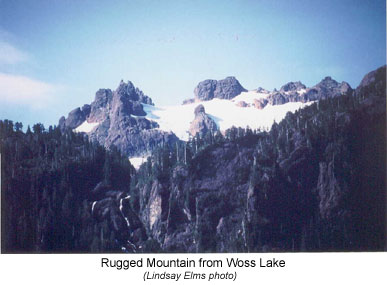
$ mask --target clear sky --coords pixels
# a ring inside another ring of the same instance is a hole
[[[346,81],[355,88],[366,73],[386,63],[386,5],[384,0],[329,0],[319,1],[301,0],[297,1],[257,0],[152,1],[142,0],[135,1],[41,0],[0,0],[0,118],[21,121],[25,125],[40,122],[46,124],[57,124],[60,115],[67,115],[69,111],[93,100],[96,91],[100,88],[115,89],[121,79],[131,81],[159,105],[180,104],[184,99],[193,97],[193,90],[197,83],[205,79],[222,79],[228,76],[235,76],[246,89],[261,87],[268,89],[278,88],[287,82],[301,80],[306,86],[312,86],[328,75],[339,81]]]

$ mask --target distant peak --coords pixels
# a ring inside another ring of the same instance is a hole
[[[322,87],[330,89],[331,88],[335,88],[339,86],[339,83],[330,76],[327,76],[321,80],[318,84],[314,86],[315,88],[318,87]]]
[[[329,76],[326,76],[322,81],[313,87],[315,89],[323,89],[332,90],[330,91],[336,90],[335,92],[338,94],[344,94],[348,92],[351,92],[352,88],[351,87],[348,83],[344,81],[340,83],[333,79]]]
[[[231,99],[243,92],[247,91],[239,82],[234,76],[229,76],[224,79],[220,80],[204,80],[198,84],[194,91],[195,98],[201,101],[211,100],[215,98],[224,99]]]
[[[297,82],[290,82],[282,86],[280,90],[282,92],[296,91],[307,88],[306,87],[306,86],[299,81],[295,81]]]
[[[119,92],[130,92],[131,88],[132,89],[134,89],[134,86],[132,82],[131,81],[127,81],[127,83],[124,82],[124,80],[121,80],[118,87],[117,87],[116,91]],[[129,91],[128,89],[129,89],[130,89]]]
[[[258,87],[256,90],[257,93],[268,93],[269,91],[261,87]]]

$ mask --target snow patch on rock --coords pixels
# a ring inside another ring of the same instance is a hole
[[[88,133],[94,130],[99,124],[98,122],[92,123],[87,122],[87,120],[85,120],[82,124],[75,129],[73,130],[76,132],[83,132]]]
[[[129,160],[132,166],[137,170],[139,169],[142,164],[146,162],[148,157],[150,156],[148,155],[143,155],[145,156],[131,157],[130,156]]]
[[[216,99],[188,104],[183,105],[159,107],[143,104],[144,110],[147,114],[145,117],[150,120],[156,121],[159,125],[160,130],[171,131],[182,140],[188,141],[190,135],[188,132],[190,124],[195,118],[194,111],[199,104],[203,104],[206,113],[215,121],[219,129],[223,132],[233,126],[245,128],[248,126],[252,129],[270,129],[273,123],[281,121],[285,117],[288,112],[294,112],[297,110],[313,103],[314,102],[301,103],[303,102],[290,102],[280,105],[271,105],[269,104],[260,110],[251,105],[251,106],[243,108],[236,106],[235,102],[244,100],[247,103],[252,103],[254,99],[265,97],[269,94],[265,93],[258,93],[255,91],[243,92],[232,100],[220,99]]]

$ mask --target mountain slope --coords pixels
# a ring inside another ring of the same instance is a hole
[[[91,105],[85,105],[70,112],[67,119],[61,118],[59,124],[62,129],[67,128],[73,129],[78,132],[84,132],[88,134],[90,139],[98,142],[107,148],[116,147],[123,153],[135,160],[142,161],[142,157],[146,156],[157,146],[162,144],[173,145],[178,139],[186,141],[196,134],[193,130],[204,135],[204,131],[195,126],[195,109],[201,104],[206,111],[202,114],[210,121],[216,122],[214,128],[224,133],[228,128],[237,127],[257,129],[269,129],[273,123],[281,121],[285,116],[287,112],[293,112],[310,104],[314,101],[339,96],[353,91],[346,82],[339,83],[328,77],[323,80],[312,88],[307,88],[300,82],[290,82],[281,87],[280,91],[270,92],[261,88],[251,91],[245,90],[235,77],[228,77],[223,80],[206,80],[198,84],[194,91],[195,99],[186,101],[182,106],[154,106],[151,99],[145,95],[129,81],[128,83],[121,82],[115,92],[108,89],[99,89]]]
[[[102,103],[101,107],[84,106],[62,122],[62,127],[45,129],[40,123],[23,133],[21,124],[8,121],[0,122],[0,148],[2,152],[2,206],[2,251],[7,252],[251,252],[274,251],[385,251],[386,230],[386,66],[366,75],[356,90],[314,102],[304,108],[286,114],[282,121],[272,125],[270,131],[259,131],[248,128],[229,128],[223,133],[214,131],[210,111],[203,105],[225,102],[241,109],[246,108],[235,105],[238,95],[231,100],[216,99],[204,101],[196,110],[197,124],[211,130],[200,135],[196,134],[187,141],[177,140],[172,144],[155,145],[151,154],[136,172],[126,158],[113,148],[109,151],[82,135],[72,132],[70,126],[78,128],[86,117],[91,124],[106,120],[109,115],[120,116],[128,106],[146,106],[126,112],[128,118],[148,120],[144,115],[149,104],[137,101],[142,96],[132,97],[132,91],[116,92],[103,91],[98,96]],[[272,94],[261,89],[238,96],[267,96]],[[282,88],[304,92],[301,83]],[[282,107],[295,102],[272,106]]]
[[[146,115],[142,104],[153,105],[152,100],[130,82],[126,83],[122,81],[114,92],[109,89],[101,89],[96,93],[94,101],[89,105],[85,105],[82,109],[78,108],[70,112],[67,118],[62,117],[59,122],[59,125],[62,130],[68,128],[73,129],[78,132],[84,132],[88,133],[90,139],[109,149],[115,147],[127,156],[134,156],[150,152],[156,145],[163,144],[174,144],[178,139],[174,134],[158,129],[158,124],[141,116]]]
[[[2,253],[10,253],[53,252],[58,253],[81,252],[121,252],[127,248],[131,250],[129,232],[139,227],[132,221],[136,221],[136,215],[131,212],[125,199],[128,195],[134,170],[126,158],[121,156],[117,151],[108,151],[99,145],[90,143],[83,135],[76,134],[69,130],[64,131],[51,127],[47,130],[40,124],[34,125],[32,133],[29,128],[25,134],[10,121],[0,121],[0,135],[1,165],[7,165],[1,169],[1,198],[2,206],[1,225]],[[128,226],[126,220],[130,220],[133,224]]]
[[[226,133],[226,138],[208,136],[202,139],[197,138],[176,148],[171,152],[165,149],[154,154],[140,169],[136,178],[137,187],[131,190],[135,194],[132,202],[141,214],[141,219],[149,235],[164,251],[194,252],[293,251],[329,251],[384,250],[386,238],[385,206],[386,136],[386,68],[384,67],[367,75],[361,84],[352,95],[337,96],[319,101],[294,113],[288,113],[284,120],[272,126],[270,132],[254,133],[250,130],[232,129]]]

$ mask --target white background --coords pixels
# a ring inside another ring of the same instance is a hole
[[[0,274],[3,284],[136,284],[247,284],[364,284],[387,284],[387,252],[373,253],[290,253],[278,254],[270,253],[248,254],[133,254],[46,254],[39,255],[33,254],[26,254],[0,255]],[[179,280],[178,282],[169,280],[153,280],[143,281],[143,275],[146,270],[161,273],[165,271],[172,273],[183,273],[187,270],[201,273],[222,272],[237,272],[237,278],[235,282],[228,280],[211,281],[205,280]],[[223,268],[146,268],[146,258],[154,258],[161,259],[184,259],[189,258],[195,260],[197,265],[200,257],[207,259],[223,259]],[[118,270],[114,268],[101,268],[101,257],[107,257],[111,259],[144,259],[143,268],[131,268],[127,270]],[[228,268],[226,262],[227,257],[239,258],[248,260],[255,259],[257,263],[257,268]],[[266,260],[274,258],[286,260],[286,268],[259,268],[259,258]]]

